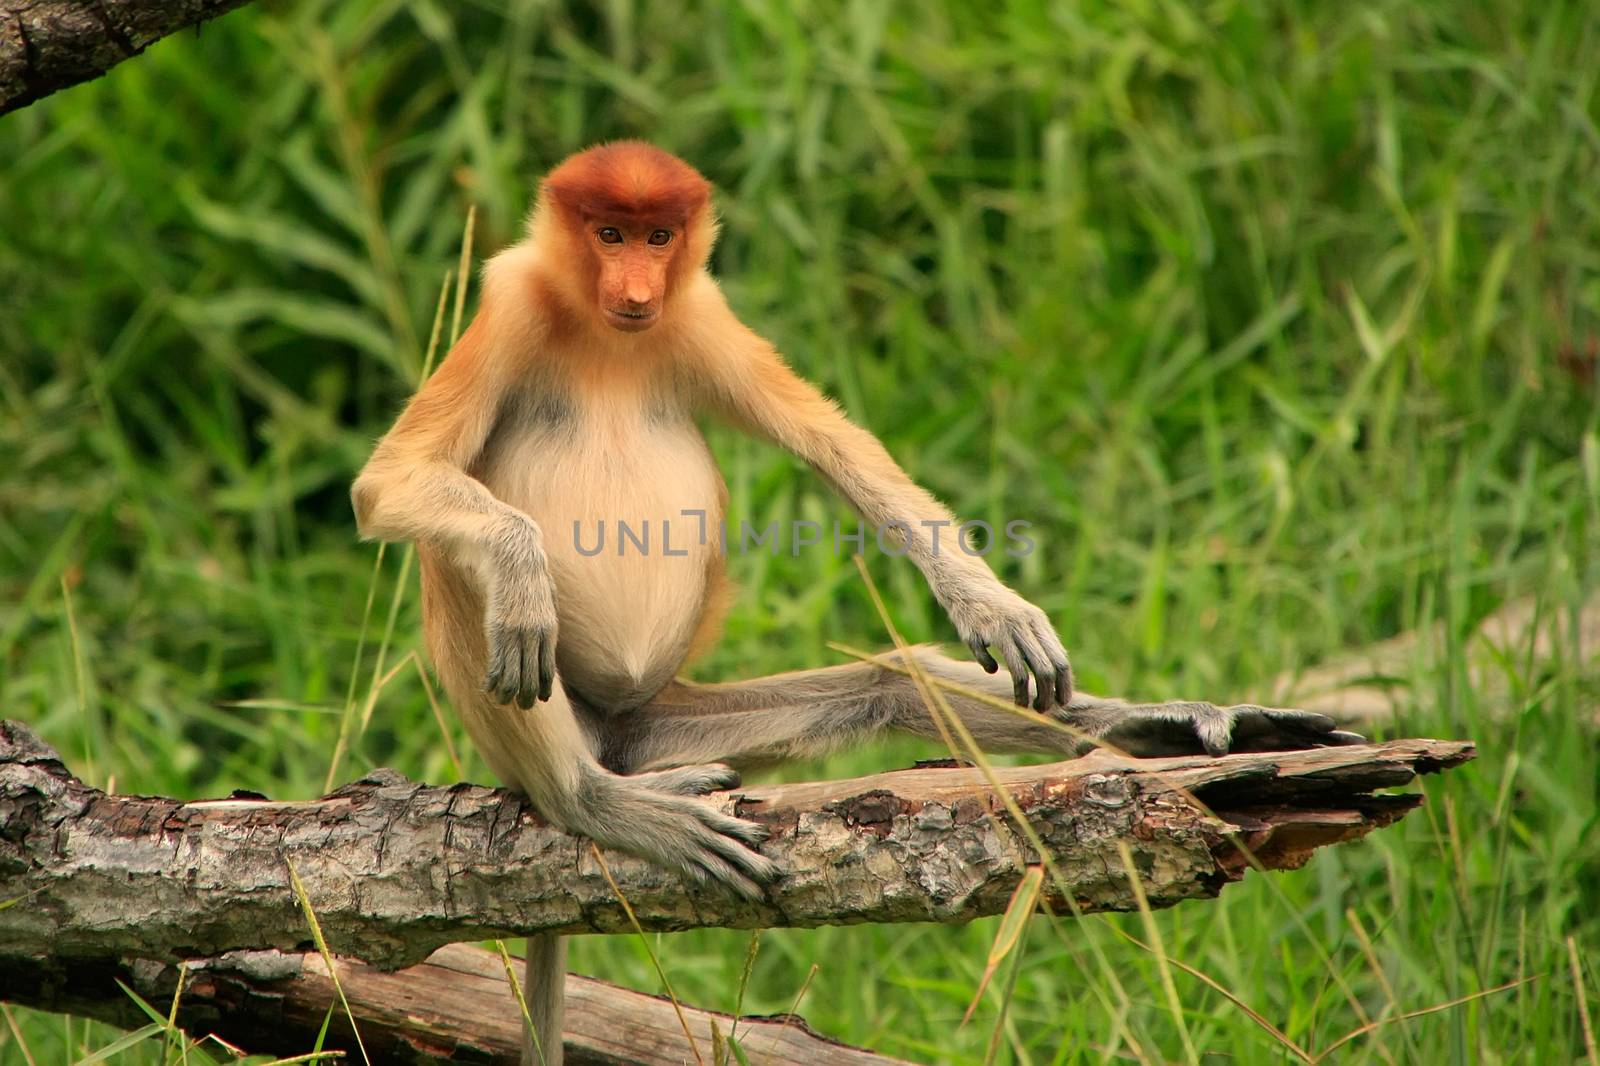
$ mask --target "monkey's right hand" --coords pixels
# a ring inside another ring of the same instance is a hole
[[[541,550],[535,542],[531,547],[525,543],[514,561],[496,568],[489,586],[485,626],[488,654],[483,690],[501,704],[514,702],[523,709],[531,708],[535,701],[548,701],[552,695],[556,671],[555,658],[557,623],[554,583]]]

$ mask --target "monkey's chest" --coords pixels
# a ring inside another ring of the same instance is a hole
[[[508,433],[498,461],[479,475],[500,499],[520,508],[539,524],[558,593],[558,670],[567,686],[591,702],[620,709],[641,704],[670,680],[684,659],[701,614],[715,566],[725,489],[703,437],[689,420],[572,416],[547,424],[533,424]]]

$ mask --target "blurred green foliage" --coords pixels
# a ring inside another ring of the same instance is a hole
[[[0,119],[0,702],[55,743],[86,779],[130,792],[307,796],[320,791],[348,700],[365,701],[393,602],[384,671],[417,645],[415,578],[355,542],[345,490],[366,452],[415,383],[439,295],[473,204],[478,259],[516,238],[537,176],[566,153],[609,136],[643,136],[689,158],[719,186],[724,230],[715,262],[736,307],[965,517],[1032,519],[1041,549],[1003,574],[1055,618],[1087,689],[1225,699],[1344,647],[1441,620],[1450,641],[1402,679],[1408,732],[1477,737],[1483,760],[1426,787],[1431,805],[1396,831],[1317,858],[1310,869],[1159,916],[1164,945],[1312,1049],[1370,1021],[1536,975],[1537,982],[1355,1039],[1338,1061],[1568,1062],[1585,1055],[1577,1003],[1596,994],[1600,899],[1594,664],[1506,650],[1510,696],[1482,702],[1464,681],[1460,637],[1513,594],[1565,612],[1600,586],[1600,9],[1583,2],[878,2],[609,3],[268,0],[158,46],[104,78]],[[1002,1060],[1032,1063],[1177,1058],[1187,1035],[1207,1057],[1284,1062],[1286,1051],[1221,994],[1179,971],[1183,1024],[1167,1009],[1156,962],[1117,935],[1122,918],[1055,925],[1037,919],[1002,1022],[1003,980],[961,1028],[995,924],[766,933],[745,1008],[785,1010],[817,963],[802,1009],[823,1032],[921,1061],[980,1062],[994,1031]],[[838,660],[825,641],[885,641],[849,561],[815,553],[732,560],[744,594],[703,677],[737,677]],[[340,777],[383,763],[437,782],[454,776],[415,669],[385,685]],[[785,455],[716,431],[737,520],[847,517],[828,491]],[[706,931],[659,939],[679,995],[706,1007],[732,1007],[746,937]],[[909,639],[951,638],[913,569],[880,556],[871,562]],[[38,1062],[64,1061],[112,1039],[102,1027],[22,1014],[20,1031]],[[580,942],[574,966],[655,991],[644,949],[623,937]],[[894,766],[922,750],[899,743],[792,770],[807,777]],[[17,1036],[0,1036],[0,1062],[25,1062]]]

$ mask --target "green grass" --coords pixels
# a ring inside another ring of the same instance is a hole
[[[1088,690],[1224,699],[1339,650],[1442,619],[1448,645],[1407,675],[1407,733],[1476,738],[1482,759],[1424,787],[1429,805],[1398,828],[1155,918],[1163,946],[1311,1049],[1364,1024],[1529,977],[1532,983],[1354,1039],[1337,1062],[1570,1062],[1584,1059],[1579,997],[1600,1020],[1600,836],[1595,663],[1505,657],[1509,694],[1482,700],[1466,683],[1460,640],[1478,618],[1518,594],[1567,611],[1600,586],[1600,63],[1600,9],[1582,2],[1143,3],[605,3],[278,0],[243,10],[0,123],[0,707],[41,731],[89,781],[188,797],[248,788],[287,798],[320,792],[350,686],[361,703],[396,594],[391,665],[417,645],[417,595],[388,551],[358,659],[374,549],[354,543],[347,483],[413,384],[469,204],[478,207],[477,256],[515,239],[536,176],[566,152],[611,135],[644,136],[685,155],[718,184],[725,223],[717,264],[737,309],[883,438],[909,471],[970,517],[1032,519],[1041,549],[1003,575],[1053,616]],[[1284,1048],[1217,990],[1174,967],[1179,1025],[1137,916],[1030,925],[1001,1034],[1001,1062],[1182,1060],[1187,1036],[1208,1060],[1288,1062]],[[1004,966],[970,1024],[958,1026],[998,923],[766,932],[743,1004],[757,1013],[787,1009],[816,963],[801,1010],[824,1033],[925,1062],[981,1062],[1010,979]],[[839,660],[825,641],[880,646],[887,638],[848,559],[737,557],[742,598],[702,677],[738,677]],[[435,782],[455,777],[415,669],[388,685],[339,776],[384,764]],[[718,431],[735,518],[846,517],[843,507],[791,459]],[[703,932],[659,938],[656,948],[679,996],[702,1007],[733,1006],[746,934]],[[908,640],[952,638],[914,569],[878,556],[870,563]],[[114,1041],[105,1027],[17,1012],[36,1062],[66,1061]],[[643,945],[624,936],[578,942],[574,967],[657,992]],[[925,751],[900,743],[793,769],[806,777],[891,767]],[[26,1061],[3,1025],[0,1063]],[[158,1040],[118,1061],[160,1062]],[[488,776],[459,734],[468,777]]]

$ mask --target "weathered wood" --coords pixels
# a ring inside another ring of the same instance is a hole
[[[0,724],[0,899],[18,902],[0,910],[0,968],[11,957],[197,959],[240,949],[308,950],[309,931],[288,877],[294,864],[334,951],[386,969],[417,963],[445,943],[540,932],[619,932],[631,928],[586,842],[548,827],[511,793],[475,786],[427,787],[381,771],[313,802],[274,802],[252,796],[205,802],[105,794],[73,778],[54,753],[18,723]],[[1066,763],[998,770],[1000,783],[1056,859],[1066,884],[1051,884],[1047,898],[1091,912],[1135,907],[1118,848],[1130,846],[1152,907],[1215,894],[1248,867],[1242,844],[1267,868],[1299,867],[1316,846],[1352,839],[1395,821],[1421,799],[1373,793],[1473,757],[1471,743],[1411,739],[1382,745],[1128,761],[1102,753]],[[978,770],[920,768],[851,780],[756,787],[716,798],[723,808],[767,825],[773,836],[763,847],[784,872],[764,902],[737,901],[714,888],[691,886],[643,861],[612,853],[606,861],[646,930],[810,926],[856,922],[961,921],[1002,912],[1024,869],[1037,861]]]
[[[337,960],[339,980],[366,1049],[376,1063],[445,1061],[511,1065],[518,1062],[521,1034],[520,1012],[497,954],[465,945],[450,945],[416,966],[390,974],[352,960]],[[236,1047],[287,1057],[312,1049],[331,1006],[334,1015],[323,1047],[349,1050],[345,1061],[362,1061],[323,959],[318,955],[242,952],[187,964],[177,1022],[195,1038],[212,1032]],[[569,1066],[675,1066],[694,1059],[670,1001],[571,974],[566,981],[565,1050]],[[179,964],[148,962],[41,962],[0,965],[0,1000],[96,1019],[125,1028],[139,1027],[150,1020],[116,983],[120,980],[164,1013],[170,1007]],[[751,1062],[771,1066],[895,1066],[902,1061],[840,1044],[812,1032],[798,1016],[740,1018],[735,1035]],[[706,1062],[712,1061],[713,1023],[724,1038],[733,1030],[733,1017],[684,1006],[684,1016]]]
[[[118,63],[138,54],[157,40],[243,5],[249,0],[0,0],[0,115],[15,110],[56,91],[101,76]]]

